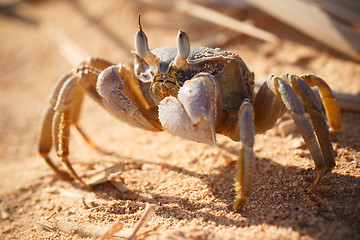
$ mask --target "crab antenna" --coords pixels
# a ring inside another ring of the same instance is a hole
[[[139,13],[138,18],[139,31],[136,32],[135,37],[135,46],[136,54],[145,61],[148,65],[155,66],[159,66],[160,62],[160,59],[155,55],[150,52],[148,45],[148,40],[145,34],[142,30],[140,19],[140,15]]]
[[[189,55],[190,51],[190,42],[188,37],[186,33],[180,30],[177,36],[177,47],[178,53],[175,59],[175,65],[179,68],[186,67],[187,65],[187,60],[186,60]]]

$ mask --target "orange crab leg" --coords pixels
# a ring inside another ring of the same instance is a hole
[[[312,74],[309,74],[305,75],[301,75],[300,78],[304,80],[310,87],[318,87],[320,94],[321,99],[322,99],[330,127],[330,133],[334,134],[338,132],[341,128],[341,117],[340,110],[336,102],[336,100],[330,88],[326,82],[322,79]]]

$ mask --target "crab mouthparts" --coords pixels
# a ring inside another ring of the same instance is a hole
[[[165,98],[169,96],[177,97],[179,89],[179,86],[174,82],[170,80],[156,80],[152,85],[152,90],[154,98],[158,103]]]

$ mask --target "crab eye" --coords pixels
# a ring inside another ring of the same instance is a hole
[[[178,56],[182,59],[186,59],[188,56],[190,52],[190,42],[188,37],[186,33],[180,30],[177,36],[177,42]]]
[[[186,60],[189,55],[190,51],[190,42],[188,37],[186,33],[180,30],[177,36],[177,48],[178,52],[176,58],[175,56],[174,65],[178,68],[187,68],[188,66],[187,60]]]
[[[142,58],[145,58],[148,51],[148,41],[146,36],[144,32],[140,30],[139,32],[138,30],[135,36],[135,47],[137,55]]]

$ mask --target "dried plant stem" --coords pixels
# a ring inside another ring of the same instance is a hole
[[[272,0],[270,5],[268,1],[256,0],[245,0],[270,15],[301,31],[309,36],[342,53],[360,62],[360,34],[347,25],[333,17],[310,1],[294,0]]]
[[[139,221],[131,236],[127,239],[130,240],[132,240],[136,238],[138,232],[141,228],[145,226],[145,225],[149,220],[151,216],[151,215],[155,213],[155,208],[153,206],[147,205],[145,211],[143,215]]]
[[[149,220],[151,216],[156,211],[154,206],[147,205],[143,214],[137,225],[133,230],[127,229],[123,230],[124,222],[118,221],[109,228],[70,221],[66,219],[57,219],[53,225],[36,221],[36,223],[46,230],[51,231],[59,232],[60,231],[72,235],[76,235],[82,237],[86,237],[101,238],[101,240],[110,239],[125,239],[132,240],[136,239],[139,235],[139,231],[144,227]],[[122,231],[118,233],[121,229]]]
[[[158,6],[168,6],[191,16],[228,28],[255,38],[263,41],[270,42],[274,42],[278,41],[278,37],[271,33],[264,30],[258,28],[252,25],[247,23],[228,16],[219,12],[198,4],[193,3],[189,1],[184,0],[174,1],[170,1],[156,0],[158,1],[141,0],[141,2]]]

